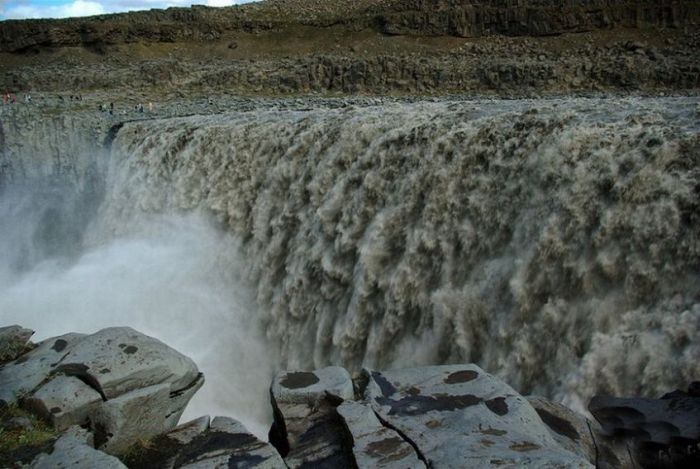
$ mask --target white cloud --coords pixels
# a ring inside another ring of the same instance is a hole
[[[43,17],[54,18],[84,16],[96,15],[106,13],[106,9],[99,3],[94,1],[76,0],[65,5],[49,6],[19,5],[11,7],[4,11],[4,15],[9,19],[20,18],[39,18]]]
[[[47,18],[55,18],[87,16],[119,12],[157,8],[166,8],[176,6],[184,7],[193,4],[200,4],[215,7],[229,6],[249,2],[254,0],[115,0],[76,0],[68,1],[62,5],[34,5],[31,0],[18,5],[6,0],[0,0],[0,19]]]

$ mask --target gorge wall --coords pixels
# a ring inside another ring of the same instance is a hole
[[[494,0],[404,0],[343,2],[318,0],[275,0],[225,9],[200,7],[190,9],[180,8],[95,17],[87,19],[8,21],[0,24],[0,52],[21,52],[36,47],[62,47],[79,45],[98,48],[104,45],[141,42],[214,41],[229,33],[237,31],[257,32],[285,29],[297,25],[321,28],[335,26],[354,31],[370,29],[386,34],[475,37],[495,34],[540,36],[614,28],[634,28],[650,26],[676,28],[698,24],[700,17],[700,3],[696,0],[624,0],[620,1],[598,0],[578,0],[563,2],[552,0],[510,1]]]

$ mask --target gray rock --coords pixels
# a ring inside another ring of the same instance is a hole
[[[10,404],[17,402],[18,398],[26,395],[43,383],[51,373],[55,372],[58,365],[69,350],[78,342],[84,338],[84,334],[71,333],[42,341],[36,348],[0,369],[0,399]]]
[[[474,365],[456,365],[418,368],[383,372],[366,371],[368,381],[365,396],[383,423],[394,428],[410,441],[429,465],[447,468],[506,466],[541,468],[580,468],[593,467],[587,460],[561,447],[551,435],[533,407],[521,396],[506,384]]]
[[[353,384],[350,375],[345,369],[338,367],[329,367],[312,372],[290,371],[281,373],[274,379],[271,390],[275,421],[270,432],[270,442],[280,451],[289,467],[299,467],[307,465],[334,467],[350,467],[354,464],[351,450],[345,441],[346,429],[335,408],[344,401],[354,398]]]
[[[307,404],[316,402],[326,396],[331,395],[343,400],[350,400],[354,398],[354,389],[350,374],[342,367],[331,366],[311,372],[301,371],[287,371],[279,374],[274,380],[272,386],[272,393],[276,400],[288,404]]]
[[[201,416],[203,417],[182,424],[166,434],[164,436],[182,445],[185,445],[189,443],[195,438],[205,432],[210,427],[210,416]]]
[[[65,357],[58,368],[66,374],[84,376],[97,386],[107,400],[136,389],[167,382],[173,391],[187,388],[196,378],[199,372],[193,361],[160,341],[127,327],[104,329],[86,338],[75,345]]]
[[[95,436],[95,446],[99,449],[108,453],[117,455],[122,453],[138,441],[147,439],[162,433],[170,429],[166,424],[166,420],[169,410],[170,385],[164,383],[133,391],[105,402],[91,413],[90,418],[91,426]]]
[[[203,385],[205,381],[203,374],[199,373],[196,377],[195,380],[186,387],[187,388],[176,390],[171,390],[169,404],[168,413],[166,417],[166,428],[172,428],[177,425],[187,405],[191,399]]]
[[[425,464],[419,458],[414,448],[395,431],[382,425],[369,405],[349,401],[341,404],[337,409],[352,437],[353,443],[353,454],[358,468],[394,468],[398,469],[409,468],[426,468]]]
[[[67,431],[54,443],[54,448],[51,454],[41,454],[29,465],[33,469],[59,469],[63,468],[80,469],[92,469],[96,468],[105,469],[126,469],[126,466],[121,463],[117,458],[104,453],[91,447],[89,434],[84,430],[79,427],[72,427]]]
[[[0,363],[2,363],[13,360],[20,356],[26,350],[29,340],[34,333],[35,332],[17,325],[12,326],[4,327],[0,328]]]
[[[549,430],[553,438],[564,448],[583,457],[600,469],[631,469],[636,466],[630,457],[630,450],[624,442],[604,435],[598,422],[592,421],[563,405],[538,396],[528,396],[527,400],[534,408]]]
[[[240,423],[233,419],[222,417],[216,417],[212,421],[208,431],[192,440],[177,458],[176,467],[195,469],[226,468],[253,468],[268,469],[287,468],[278,452],[268,443],[263,442],[253,435]]]
[[[66,376],[57,376],[34,392],[32,396],[24,400],[23,405],[52,424],[58,431],[62,431],[74,425],[83,425],[87,423],[89,413],[102,403],[102,398],[98,392],[77,378]]]

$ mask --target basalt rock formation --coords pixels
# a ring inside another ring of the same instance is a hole
[[[29,352],[0,367],[3,403],[0,428],[8,434],[24,430],[4,417],[8,407],[20,405],[53,425],[57,435],[38,449],[7,454],[0,449],[0,463],[13,468],[28,462],[34,468],[66,467],[147,468],[299,468],[308,467],[349,468],[448,468],[513,466],[539,468],[653,468],[659,459],[649,459],[651,442],[697,445],[698,401],[695,384],[690,393],[674,392],[659,400],[595,398],[590,407],[603,427],[562,405],[537,396],[524,397],[502,381],[474,365],[448,365],[384,371],[365,369],[352,376],[340,366],[310,371],[284,371],[275,376],[269,391],[275,416],[267,443],[251,433],[233,418],[205,416],[175,427],[181,411],[203,382],[190,361],[163,344],[128,328],[111,328],[92,335],[68,334],[41,342]],[[684,455],[674,454],[674,464],[695,462],[692,450]],[[0,335],[0,348],[16,342],[16,336]],[[635,416],[647,415],[647,423]],[[19,425],[31,428],[32,421]]]
[[[339,25],[351,31],[371,29],[384,34],[400,35],[477,37],[496,34],[540,36],[618,27],[633,28],[652,26],[676,28],[697,24],[700,19],[700,3],[696,0],[627,0],[623,1],[583,0],[562,3],[556,0],[508,2],[493,0],[394,0],[349,2],[308,0],[277,0],[223,9],[214,9],[205,7],[181,8],[100,16],[87,19],[8,21],[0,26],[0,52],[21,52],[36,47],[83,46],[97,48],[105,45],[141,42],[214,41],[229,33],[238,31],[255,32],[287,29],[295,25],[321,28]]]
[[[696,55],[700,17],[700,0],[570,1],[564,5],[554,0],[509,2],[489,0],[458,1],[366,0],[355,2],[307,0],[270,0],[229,8],[176,8],[74,19],[6,21],[0,23],[0,90],[20,92],[35,90],[71,93],[94,93],[102,89],[132,94],[138,89],[162,99],[172,93],[172,98],[220,93],[274,94],[339,93],[409,93],[414,94],[483,93],[512,96],[575,92],[696,90],[700,85],[700,75]]]

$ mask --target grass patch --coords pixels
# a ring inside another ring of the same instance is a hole
[[[38,454],[50,448],[56,437],[56,432],[50,425],[31,414],[14,405],[0,409],[0,467],[12,467],[19,462],[29,462]],[[27,418],[32,424],[30,428],[23,428],[11,429],[10,421],[15,418]]]

